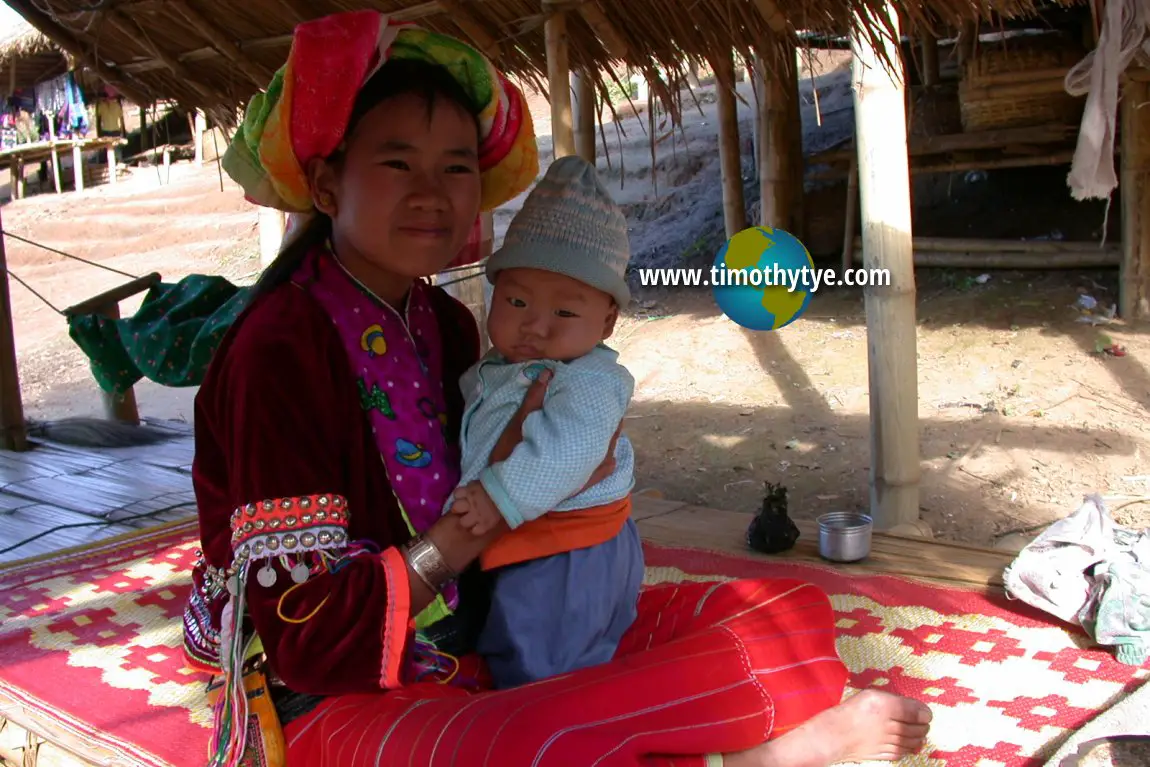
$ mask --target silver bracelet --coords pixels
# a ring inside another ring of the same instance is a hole
[[[403,551],[406,561],[418,577],[433,593],[438,594],[450,583],[456,579],[457,575],[446,562],[437,546],[428,539],[422,536],[417,536],[403,545]]]

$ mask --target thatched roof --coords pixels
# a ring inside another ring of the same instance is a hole
[[[6,90],[13,81],[17,88],[24,88],[67,72],[68,65],[64,52],[39,30],[21,19],[12,24],[0,34],[0,88]]]
[[[265,86],[288,53],[292,28],[301,21],[354,7],[373,7],[497,51],[498,64],[509,73],[541,84],[546,82],[544,8],[571,7],[569,29],[571,68],[592,68],[601,80],[612,65],[625,64],[646,73],[655,82],[658,70],[681,71],[687,57],[702,61],[715,52],[733,50],[747,56],[766,42],[804,30],[849,33],[856,13],[872,14],[886,5],[879,0],[563,0],[365,0],[353,4],[338,0],[104,0],[95,11],[89,0],[53,0],[49,17],[34,0],[8,0],[10,6],[135,102],[166,98],[221,114],[245,103],[256,90]],[[1006,16],[1030,15],[1041,0],[892,0],[903,19],[903,34],[931,19],[930,27],[954,29],[963,21],[987,17],[993,12]],[[1077,0],[1054,0],[1069,5]]]

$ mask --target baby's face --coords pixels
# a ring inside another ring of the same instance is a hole
[[[610,336],[618,316],[618,309],[610,295],[569,277],[538,269],[516,268],[502,271],[497,275],[487,325],[493,347],[512,363],[538,359],[572,360],[589,353],[596,345]]]

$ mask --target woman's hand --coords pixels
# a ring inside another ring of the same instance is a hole
[[[608,477],[615,471],[616,467],[615,453],[618,439],[622,431],[622,422],[620,422],[609,443],[608,450],[605,458],[601,464],[594,470],[586,483],[578,492],[582,492]]]
[[[552,371],[546,368],[529,387],[522,403],[498,440],[489,457],[489,465],[506,460],[522,439],[522,426],[527,416],[543,406],[547,386],[552,378]],[[605,479],[616,470],[616,462],[614,456],[618,439],[622,430],[622,421],[610,440],[604,460],[593,472],[585,484],[575,495]]]
[[[522,439],[522,427],[527,415],[541,408],[544,402],[547,387],[554,373],[549,369],[544,369],[537,378],[529,387],[520,406],[499,438],[489,457],[489,465],[504,461],[508,458]]]
[[[440,518],[425,532],[423,536],[435,544],[447,565],[456,573],[461,573],[467,569],[491,543],[509,531],[506,521],[500,516],[494,528],[483,535],[477,536],[463,526],[462,515],[450,513]],[[413,616],[417,614],[435,599],[435,595],[412,570],[409,564],[408,569],[410,589],[410,609]]]

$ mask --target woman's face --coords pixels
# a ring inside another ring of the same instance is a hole
[[[315,179],[317,207],[332,217],[337,250],[348,268],[357,260],[396,277],[413,278],[429,276],[442,270],[462,250],[478,212],[480,199],[477,126],[473,117],[453,102],[440,98],[431,109],[423,97],[403,94],[380,103],[361,119],[348,141],[340,167],[323,166]]]

